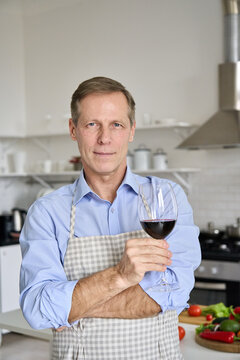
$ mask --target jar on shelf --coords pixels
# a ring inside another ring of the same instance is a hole
[[[72,165],[73,163],[73,167],[74,171],[78,171],[82,169],[82,167],[81,156],[73,156],[69,161]]]
[[[134,169],[139,170],[143,170],[141,171],[147,170],[151,168],[151,150],[148,148],[143,144],[140,144],[138,148],[134,150]]]
[[[153,155],[153,168],[157,170],[163,170],[167,169],[168,165],[167,155],[164,151],[164,150],[160,148],[159,147]]]

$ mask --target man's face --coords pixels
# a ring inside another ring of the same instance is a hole
[[[133,141],[135,128],[135,124],[131,127],[128,115],[128,104],[124,95],[120,92],[115,92],[104,94],[94,93],[87,96],[80,102],[79,107],[80,116],[76,127],[71,118],[69,124],[70,132],[72,139],[77,141],[83,165],[86,172],[98,175],[110,175],[119,172],[125,171],[126,165],[126,156],[129,142]]]

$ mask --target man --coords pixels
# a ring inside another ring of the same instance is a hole
[[[37,200],[30,208],[20,239],[23,258],[21,272],[21,290],[20,303],[25,317],[33,328],[53,328],[53,348],[52,359],[87,359],[94,360],[135,359],[149,360],[164,359],[169,360],[182,358],[179,348],[177,324],[177,316],[187,305],[187,301],[194,282],[193,272],[200,262],[200,253],[198,239],[198,228],[193,225],[192,211],[184,193],[179,185],[172,183],[177,200],[179,213],[177,223],[167,241],[148,238],[141,228],[137,214],[137,197],[139,184],[151,181],[151,178],[145,178],[133,174],[126,164],[126,156],[129,142],[133,141],[135,129],[135,104],[131,95],[124,86],[114,80],[102,77],[97,77],[81,83],[72,96],[71,109],[72,117],[69,121],[70,137],[77,142],[84,168],[79,177],[73,184],[65,186]],[[177,284],[178,289],[169,293],[156,291],[155,287],[165,269],[168,282]],[[154,177],[155,181],[164,181]]]

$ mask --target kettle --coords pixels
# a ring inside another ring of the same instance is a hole
[[[12,231],[15,232],[20,233],[22,229],[27,212],[26,210],[17,208],[13,208],[12,211]]]
[[[8,244],[11,240],[10,237],[10,233],[12,229],[12,215],[7,213],[4,213],[0,215],[0,246]]]

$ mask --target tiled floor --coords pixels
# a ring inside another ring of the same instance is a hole
[[[50,343],[47,341],[29,337],[22,335],[14,333],[9,333],[2,336],[2,345],[0,348],[0,360],[50,360]]]

